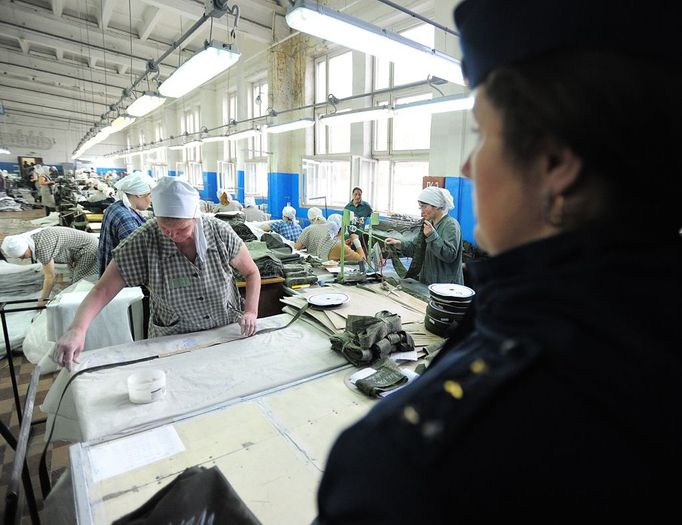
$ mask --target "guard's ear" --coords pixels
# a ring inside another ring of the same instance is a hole
[[[543,169],[544,180],[551,195],[563,195],[576,183],[582,171],[583,166],[582,159],[575,154],[572,150],[564,146],[550,146],[544,156]]]

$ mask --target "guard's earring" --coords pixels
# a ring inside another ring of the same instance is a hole
[[[565,199],[563,195],[553,195],[548,193],[545,197],[544,207],[543,212],[544,220],[550,225],[557,228],[561,228],[563,226],[564,216],[564,209]]]

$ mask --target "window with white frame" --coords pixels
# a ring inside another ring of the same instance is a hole
[[[325,102],[330,94],[334,95],[338,100],[352,96],[353,74],[352,52],[348,51],[338,55],[321,57],[315,60],[315,103]],[[337,124],[327,125],[317,123],[316,154],[327,154],[350,153],[350,124]],[[326,113],[332,111],[332,106],[321,108],[321,113]]]
[[[160,165],[162,164],[157,164],[152,166],[152,175],[154,179],[158,181],[159,179],[168,175],[168,167],[166,164]]]
[[[202,145],[187,147],[183,148],[183,159],[185,164],[187,180],[194,186],[202,190],[203,188]],[[198,135],[192,135],[200,131],[200,118],[199,107],[184,112],[182,122],[181,131],[190,135],[190,140],[198,139]]]
[[[245,195],[257,197],[267,197],[268,193],[268,162],[246,162],[244,168],[244,187]]]
[[[167,163],[167,146],[159,146],[155,149],[156,157],[155,161],[158,163],[165,164]],[[158,143],[162,142],[165,138],[165,132],[164,127],[162,123],[157,123],[155,127],[155,141]]]
[[[185,162],[176,162],[176,177],[183,178],[181,179],[187,180],[186,173],[186,167]]]
[[[427,74],[424,70],[420,71],[418,67],[414,67],[414,64],[407,64],[393,63],[393,86],[401,85],[427,79]],[[399,33],[401,36],[433,49],[435,44],[435,27],[429,24],[422,24]]]
[[[268,116],[269,101],[268,86],[267,80],[262,80],[252,83],[249,93],[248,118],[253,118]],[[253,137],[248,139],[249,148],[248,157],[253,159],[266,156],[268,151],[268,137],[267,133],[260,133]]]
[[[315,197],[326,197],[326,206],[344,207],[348,202],[352,187],[351,166],[351,159],[320,159],[304,158],[302,162],[302,171],[305,182],[305,191],[304,200],[308,206],[323,206],[323,199],[311,199]]]
[[[194,161],[187,161],[187,179],[190,184],[197,188],[204,188],[203,174],[202,163]]]
[[[420,212],[417,200],[417,196],[422,189],[422,178],[429,175],[429,161],[395,160],[379,160],[376,175],[376,186],[382,190],[375,192],[374,210],[397,213],[419,216]]]
[[[223,125],[227,126],[232,121],[238,121],[237,108],[237,93],[229,93],[224,96],[223,101],[223,120],[222,118]],[[224,141],[223,158],[226,161],[232,161],[236,160],[237,154],[237,143],[232,141]],[[222,129],[221,134],[225,134],[229,129],[226,127]]]
[[[237,182],[236,167],[234,163],[223,161],[218,161],[218,171],[217,175],[218,179],[218,188],[225,188],[230,194],[236,195],[238,188]]]

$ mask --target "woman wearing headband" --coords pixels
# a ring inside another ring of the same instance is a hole
[[[99,276],[103,274],[112,257],[113,251],[119,244],[123,240],[139,227],[145,223],[146,219],[139,213],[148,209],[151,203],[151,190],[155,183],[149,176],[136,172],[119,180],[114,186],[118,191],[119,200],[105,209],[99,240],[98,257],[98,264]]]
[[[477,241],[492,257],[470,265],[476,293],[472,320],[461,324],[421,378],[380,402],[364,419],[343,433],[331,450],[319,492],[319,524],[500,523],[666,522],[679,513],[679,473],[682,468],[682,392],[682,262],[679,141],[682,118],[682,60],[679,41],[679,19],[669,2],[654,0],[645,3],[614,0],[464,0],[454,13],[463,53],[463,69],[476,96],[473,112],[478,139],[461,172],[472,181]]]
[[[163,177],[152,190],[152,195],[156,217],[137,229],[114,250],[114,256],[103,275],[81,305],[69,329],[58,342],[55,351],[56,361],[70,369],[79,356],[89,324],[103,307],[125,286],[146,286],[150,292],[150,313],[149,336],[154,337],[186,333],[210,329],[239,321],[244,335],[249,336],[255,334],[260,288],[260,274],[243,242],[226,223],[212,217],[199,215],[199,194],[190,184],[174,177]],[[232,267],[238,270],[246,279],[246,299],[244,309],[234,281]]]

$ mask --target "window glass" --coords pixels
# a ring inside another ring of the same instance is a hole
[[[374,89],[376,90],[388,88],[390,84],[390,61],[375,57],[374,60]]]
[[[420,212],[417,200],[417,196],[422,189],[422,178],[428,175],[429,166],[429,162],[413,161],[407,162],[395,162],[394,166],[393,189],[393,198],[392,209],[410,215],[419,216]]]
[[[351,168],[349,160],[327,160],[321,161],[310,159],[303,159],[303,173],[305,177],[305,198],[308,205],[324,207],[324,199],[306,200],[311,198],[325,196],[327,206],[345,206],[349,200],[351,185]]]
[[[410,113],[405,115],[401,115],[393,117],[393,150],[409,150],[430,149],[431,122],[431,115],[427,113],[422,114],[416,113]],[[398,99],[395,104],[406,104],[412,102],[431,99],[431,94],[424,94],[416,96]]]
[[[233,163],[225,161],[218,161],[218,188],[224,188],[234,195],[237,193],[237,181],[235,165]]]
[[[393,85],[400,85],[426,79],[428,72],[421,67],[419,63],[402,63],[394,64]],[[428,24],[423,24],[400,33],[404,37],[426,46],[432,49],[434,48],[434,27]]]
[[[327,87],[326,68],[327,64],[326,59],[316,61],[315,76],[315,102],[318,103],[324,102],[327,98]]]
[[[387,160],[382,160],[377,163],[376,182],[377,189],[375,193],[374,202],[371,203],[374,209],[380,211],[390,211],[390,168],[391,162]]]
[[[346,52],[346,53],[333,57],[329,59],[329,80],[328,93],[335,95],[339,99],[345,98],[352,95],[352,82],[353,78],[352,71],[352,52]]]
[[[244,172],[245,178],[245,194],[248,195],[260,197],[267,197],[268,193],[267,166],[267,162],[250,162],[245,164],[245,168]]]

